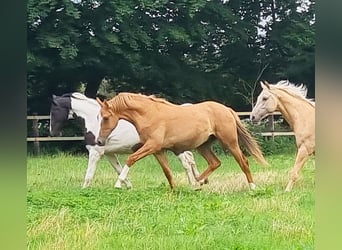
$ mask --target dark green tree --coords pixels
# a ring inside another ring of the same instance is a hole
[[[89,1],[47,0],[41,1],[29,0],[27,5],[28,19],[28,52],[27,56],[28,68],[28,102],[29,112],[47,113],[51,95],[74,91],[83,83],[85,87],[85,94],[94,98],[102,79],[107,78],[117,92],[126,91],[158,94],[175,102],[196,102],[210,99],[220,101],[239,110],[249,109],[258,78],[274,81],[286,78],[292,81],[309,84],[310,90],[314,89],[314,2],[305,11],[298,11],[299,1],[294,0],[278,1],[273,0],[247,1],[208,1],[204,0],[192,1],[155,1],[149,0],[131,1]]]

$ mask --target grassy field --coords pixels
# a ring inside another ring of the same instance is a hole
[[[136,163],[128,174],[133,184],[133,190],[124,189],[120,190],[114,188],[116,175],[105,158],[100,161],[92,185],[86,190],[81,189],[87,162],[87,155],[75,156],[60,154],[53,156],[27,157],[27,245],[28,249],[162,249],[314,249],[314,206],[315,166],[313,157],[304,167],[301,178],[291,193],[284,193],[289,170],[294,161],[294,153],[286,155],[274,155],[266,157],[271,166],[266,168],[258,165],[250,158],[250,163],[253,176],[258,187],[257,191],[249,191],[246,178],[232,157],[221,154],[222,166],[209,177],[210,183],[204,186],[201,191],[195,191],[188,185],[186,175],[177,159],[174,155],[169,156],[177,186],[174,191],[170,191],[167,181],[154,157],[150,156]],[[196,153],[195,157],[201,171],[204,169],[204,161]],[[120,155],[122,162],[126,159],[126,155]]]

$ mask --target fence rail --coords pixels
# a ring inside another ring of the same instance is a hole
[[[54,137],[46,136],[44,137],[27,137],[27,141],[29,142],[42,141],[75,141],[84,140],[84,136],[75,136],[71,137],[67,136],[63,137]]]

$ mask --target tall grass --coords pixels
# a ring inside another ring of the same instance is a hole
[[[117,176],[105,159],[101,160],[91,186],[86,189],[81,189],[87,163],[86,155],[75,156],[66,154],[37,157],[29,156],[27,162],[28,183],[27,204],[27,249],[183,249],[314,249],[314,176],[315,168],[314,159],[310,160],[303,169],[303,174],[291,193],[284,193],[288,172],[294,161],[294,153],[290,154],[267,156],[271,167],[261,167],[250,158],[251,171],[258,186],[258,191],[249,191],[246,178],[232,157],[221,154],[222,166],[211,175],[208,184],[203,186],[202,191],[195,191],[188,185],[186,175],[177,158],[172,155],[169,157],[177,186],[174,191],[170,191],[167,181],[160,167],[154,158],[149,156],[136,163],[128,174],[133,184],[133,189],[114,189],[114,183]],[[205,165],[203,159],[195,153],[199,169],[203,172]],[[120,159],[124,162],[126,155],[121,155]]]

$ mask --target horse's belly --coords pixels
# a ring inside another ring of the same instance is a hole
[[[196,148],[208,140],[209,136],[213,134],[213,130],[210,123],[207,119],[200,119],[195,123],[193,118],[190,122],[186,122],[181,126],[174,126],[172,132],[169,130],[165,137],[164,141],[166,148],[171,148],[179,150],[179,151],[184,150],[190,150]]]
[[[208,140],[208,139],[210,135],[208,134],[201,134],[203,135],[185,136],[175,136],[168,139],[168,143],[164,144],[165,148],[171,149],[177,151],[184,151],[194,149],[201,145]]]
[[[107,143],[105,146],[105,153],[109,153],[124,154],[129,154],[133,152],[133,149],[134,145],[130,144],[121,143],[117,143],[111,144]]]

